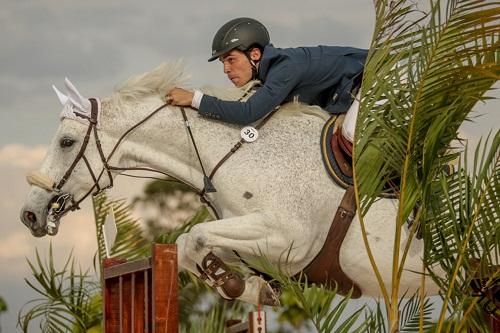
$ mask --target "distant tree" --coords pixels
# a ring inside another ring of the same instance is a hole
[[[144,228],[145,236],[149,239],[153,239],[157,234],[178,228],[196,213],[201,206],[198,196],[186,185],[169,181],[159,180],[155,180],[146,184],[142,194],[134,198],[132,202],[134,209],[139,210]]]
[[[7,305],[4,299],[0,295],[0,314],[7,311],[8,310]],[[0,333],[1,331],[1,326],[0,328]]]

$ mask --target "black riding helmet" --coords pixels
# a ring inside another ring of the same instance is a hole
[[[256,20],[251,18],[236,18],[223,25],[217,32],[214,37],[212,45],[212,55],[208,60],[209,62],[215,60],[221,55],[227,53],[233,49],[237,49],[244,52],[257,45],[263,49],[270,41],[269,33],[263,24]]]

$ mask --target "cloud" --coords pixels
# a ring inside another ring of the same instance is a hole
[[[0,166],[17,167],[26,168],[31,168],[35,166],[41,162],[46,153],[47,146],[43,145],[38,145],[33,147],[29,147],[24,145],[18,144],[11,144],[0,148]]]
[[[5,281],[9,280],[14,281],[16,277],[27,276],[31,273],[24,259],[26,257],[34,259],[35,246],[45,256],[48,246],[52,242],[56,259],[56,263],[61,264],[72,249],[84,268],[91,267],[92,261],[96,246],[92,211],[89,203],[84,204],[81,210],[65,217],[61,223],[60,234],[52,238],[47,237],[39,239],[34,238],[28,230],[19,220],[19,212],[29,188],[25,180],[25,175],[27,171],[38,168],[46,152],[46,146],[39,145],[35,146],[28,146],[20,144],[10,144],[0,148],[0,180],[3,189],[0,193],[0,211],[2,211],[2,219],[0,223],[0,266],[10,268],[2,271],[1,280]],[[16,285],[16,288],[21,288],[21,285]]]
[[[131,76],[151,69],[165,60],[183,58],[187,60],[189,72],[193,74],[193,86],[228,83],[219,65],[207,63],[213,36],[218,28],[229,19],[240,16],[254,17],[264,22],[270,30],[273,43],[277,46],[336,44],[364,46],[371,35],[373,10],[371,0],[363,0],[361,5],[352,3],[348,0],[338,0],[334,6],[328,0],[318,0],[313,7],[305,1],[289,0],[286,6],[279,2],[258,2],[236,3],[231,0],[221,0],[216,3],[189,0],[170,3],[162,1],[139,2],[130,0],[110,1],[61,2],[50,0],[28,0],[21,2],[10,1],[0,9],[0,23],[4,28],[0,37],[2,48],[0,55],[0,98],[3,102],[0,106],[0,119],[3,129],[0,133],[0,145],[14,141],[29,144],[43,143],[48,141],[56,126],[55,109],[59,107],[50,88],[51,83],[59,84],[65,76],[71,77],[87,96],[107,96],[115,84]]]
[[[31,245],[29,243],[29,234],[26,232],[18,231],[0,238],[0,261],[9,261],[13,259],[17,261],[20,258],[30,255],[32,251]],[[12,269],[7,271],[15,274],[19,272],[12,272]]]

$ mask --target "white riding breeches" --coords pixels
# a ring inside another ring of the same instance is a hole
[[[347,112],[345,116],[344,121],[342,127],[342,135],[348,140],[352,143],[354,140],[355,129],[358,112],[359,110],[360,92],[358,92],[353,102]]]

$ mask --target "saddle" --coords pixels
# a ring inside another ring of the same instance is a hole
[[[329,175],[337,184],[345,189],[354,184],[353,180],[352,163],[352,144],[345,139],[341,133],[340,128],[343,122],[344,116],[337,116],[333,115],[326,123],[323,128],[321,135],[321,153],[324,165]]]
[[[345,189],[354,184],[353,177],[352,152],[352,143],[345,139],[341,132],[341,127],[344,119],[344,115],[338,116],[333,115],[327,122],[323,128],[321,136],[321,153],[324,165],[329,175],[337,184]],[[384,185],[384,191],[378,195],[383,198],[397,198],[398,186],[392,181]]]
[[[327,172],[335,182],[346,190],[334,217],[325,242],[319,253],[303,271],[310,282],[319,283],[331,288],[336,288],[339,294],[345,295],[351,292],[351,298],[357,298],[362,295],[360,287],[344,273],[340,264],[339,253],[343,241],[356,212],[356,205],[353,185],[352,146],[343,136],[340,129],[344,116],[331,116],[324,126],[321,135],[321,154]],[[397,198],[398,187],[391,183],[386,183],[385,190],[380,196],[386,198]],[[444,165],[444,171],[450,173],[453,169],[451,165]],[[417,238],[422,239],[420,227],[417,231]],[[413,221],[411,217],[407,222],[409,229]]]
[[[323,127],[321,138],[321,148],[322,158],[326,169],[331,178],[340,186],[347,190],[346,191],[336,212],[331,225],[325,242],[319,253],[307,267],[303,271],[310,282],[322,284],[330,288],[337,288],[337,292],[343,296],[351,292],[351,298],[359,298],[362,294],[361,289],[351,278],[346,275],[342,269],[339,256],[342,243],[353,219],[356,214],[356,206],[355,195],[353,185],[352,148],[352,144],[345,139],[341,133],[340,128],[344,118],[343,114],[342,116],[332,116]],[[396,193],[384,193],[383,196],[388,197],[394,197]]]

